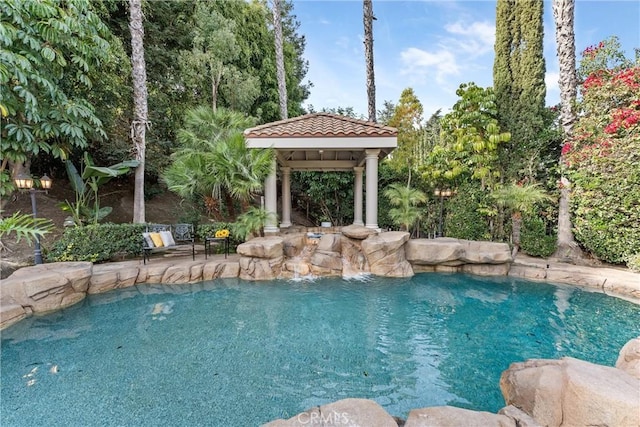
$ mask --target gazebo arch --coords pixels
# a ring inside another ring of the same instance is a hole
[[[378,229],[378,162],[397,147],[397,129],[379,124],[328,113],[315,113],[265,124],[245,130],[244,134],[249,148],[272,148],[277,152],[272,172],[265,181],[265,209],[273,214],[277,213],[277,185],[276,174],[279,167],[282,177],[282,220],[280,226],[284,228],[291,226],[291,206],[290,175],[291,171],[349,171],[354,173],[354,224],[363,225],[369,228]],[[366,219],[363,223],[363,175],[366,171]],[[274,233],[280,231],[276,222],[270,222],[265,225],[265,233]]]

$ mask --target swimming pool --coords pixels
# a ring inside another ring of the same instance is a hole
[[[568,356],[612,366],[622,345],[639,334],[640,307],[619,299],[575,288],[504,278],[485,278],[455,274],[419,274],[410,279],[371,278],[361,281],[323,278],[310,282],[246,282],[236,279],[211,281],[193,285],[146,285],[89,297],[83,303],[45,317],[31,317],[3,331],[1,355],[1,420],[3,426],[78,425],[257,425],[278,418],[288,418],[308,408],[348,397],[362,397],[376,400],[391,414],[405,418],[411,409],[442,404],[495,412],[504,405],[497,380],[510,363],[531,358],[556,358]]]

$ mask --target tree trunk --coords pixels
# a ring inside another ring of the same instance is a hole
[[[520,248],[521,238],[522,215],[519,211],[512,214],[512,240],[513,246],[512,253],[512,257],[515,257]]]
[[[132,123],[131,133],[134,145],[136,159],[140,162],[135,172],[133,223],[145,223],[144,183],[145,163],[145,139],[148,122],[147,116],[148,112],[147,100],[146,71],[143,40],[144,36],[143,19],[141,0],[130,0],[130,20],[129,24],[131,35],[132,54],[131,58],[134,95],[134,117]]]
[[[372,4],[372,0],[363,0],[363,11],[364,33],[365,57],[367,74],[366,77],[367,95],[368,101],[368,118],[370,122],[376,122],[375,80],[374,71],[373,37],[373,32],[372,23],[374,18]]]
[[[573,126],[576,120],[576,115],[574,109],[577,93],[577,85],[574,24],[574,12],[575,0],[553,0],[552,6],[554,15],[557,53],[559,64],[559,84],[561,105],[560,116],[565,141],[571,139]],[[560,194],[558,218],[558,237],[555,257],[573,259],[583,257],[582,253],[575,241],[572,230],[570,211],[570,183],[566,177],[562,177]],[[560,161],[562,165],[564,160],[562,155]]]
[[[278,88],[280,113],[283,120],[288,118],[287,97],[287,92],[285,70],[283,48],[283,39],[281,17],[281,11],[280,0],[273,0],[273,19],[275,44],[277,80]]]

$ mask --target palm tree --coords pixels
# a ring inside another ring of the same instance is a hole
[[[146,70],[143,40],[144,36],[143,19],[141,0],[130,0],[130,19],[129,24],[131,35],[132,56],[131,55],[134,96],[134,115],[131,132],[135,151],[135,158],[139,163],[135,171],[133,218],[133,223],[145,223],[144,185],[145,163],[145,143],[148,109],[147,101]]]
[[[574,109],[577,93],[576,59],[575,50],[574,15],[575,0],[553,0],[552,6],[554,15],[557,52],[559,63],[559,84],[561,105],[560,113],[561,123],[564,133],[564,140],[571,139],[573,125],[576,120],[576,114]],[[570,183],[563,175],[561,183],[558,218],[558,235],[556,256],[573,258],[580,257],[582,254],[573,236],[570,212]]]
[[[498,204],[512,211],[512,240],[513,246],[512,257],[516,255],[520,246],[521,238],[522,217],[523,213],[529,212],[537,204],[546,201],[551,201],[554,199],[546,193],[538,184],[528,184],[522,185],[514,184],[510,184],[493,191],[492,196]]]
[[[365,58],[367,71],[366,86],[367,84],[368,111],[369,121],[376,122],[375,89],[374,63],[373,48],[373,31],[372,24],[374,19],[376,19],[373,14],[372,0],[363,0],[363,12],[364,34]]]
[[[181,147],[172,157],[172,163],[163,175],[163,179],[170,190],[185,198],[203,198],[215,217],[220,218],[219,201],[224,197],[230,218],[235,218],[234,199],[241,202],[245,211],[252,195],[260,190],[265,179],[271,169],[274,154],[273,150],[248,149],[242,134],[244,129],[253,125],[254,121],[237,112],[220,108],[214,112],[208,107],[200,107],[187,112],[185,119],[185,127],[177,132]]]
[[[427,196],[421,191],[399,183],[394,183],[387,188],[384,193],[394,207],[389,212],[390,217],[393,222],[401,227],[405,231],[409,231],[417,222],[421,218],[422,214],[418,205],[427,201]]]

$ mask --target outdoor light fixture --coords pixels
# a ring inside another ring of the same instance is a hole
[[[17,188],[21,190],[29,190],[31,199],[33,214],[33,218],[37,219],[37,210],[36,193],[41,192],[47,192],[52,186],[52,179],[45,174],[39,181],[42,190],[36,190],[33,186],[35,181],[29,176],[24,174],[20,174],[14,178],[14,182]],[[34,257],[34,264],[43,264],[40,241],[40,234],[35,234]]]

